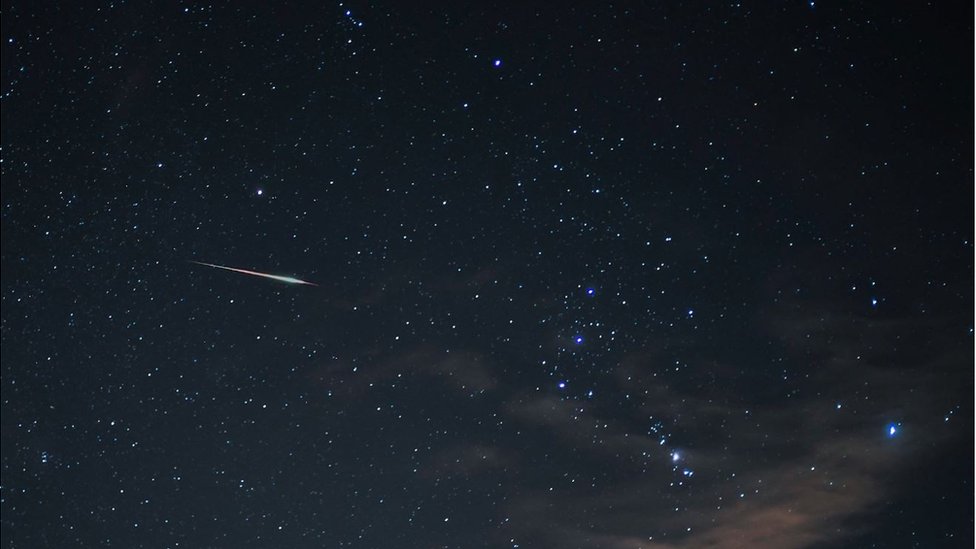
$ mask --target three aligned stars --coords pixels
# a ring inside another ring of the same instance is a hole
[[[191,260],[189,262],[194,264],[268,279],[293,285],[319,286],[317,284],[294,277],[272,274]],[[901,423],[893,422],[886,425],[886,434],[888,438],[894,438],[899,435]],[[584,293],[587,298],[594,298],[597,293],[596,288],[591,286],[585,288]],[[584,344],[584,337],[579,334],[572,336],[572,342],[579,347]],[[683,456],[676,450],[670,453],[672,463],[676,464]],[[567,389],[569,382],[564,379],[557,382],[557,388],[561,391]],[[693,475],[692,470],[686,469],[683,472],[684,476],[689,477]],[[587,393],[587,398],[593,398],[594,392],[590,389]],[[877,305],[876,299],[872,299],[872,307]],[[689,317],[693,315],[693,310],[688,310]],[[662,438],[661,443],[665,444],[666,438]],[[836,408],[841,410],[841,405],[837,404]]]

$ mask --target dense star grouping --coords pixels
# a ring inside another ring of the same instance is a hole
[[[972,6],[818,3],[557,7],[464,5],[123,2],[50,4],[8,1],[2,8],[2,487],[2,544],[6,547],[834,547],[968,547],[973,542],[973,224]]]

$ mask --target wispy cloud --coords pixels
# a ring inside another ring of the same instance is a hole
[[[802,392],[783,381],[780,397],[752,403],[737,398],[721,398],[722,382],[690,392],[668,384],[664,376],[653,376],[647,364],[654,354],[634,355],[621,363],[616,376],[640,402],[629,419],[617,415],[601,417],[599,409],[545,395],[509,403],[508,412],[514,420],[550,430],[565,447],[554,451],[598,455],[608,470],[619,471],[606,486],[537,491],[513,500],[509,513],[515,519],[504,534],[527,545],[610,548],[694,548],[778,547],[788,549],[831,543],[858,534],[859,525],[867,525],[880,504],[900,487],[899,476],[919,455],[943,443],[952,435],[939,413],[950,405],[931,396],[952,394],[951,385],[965,379],[967,348],[961,338],[932,336],[943,332],[937,319],[921,330],[918,319],[888,319],[879,321],[822,313],[777,313],[766,330],[790,350],[786,365],[803,364],[791,370],[804,377]],[[677,420],[670,424],[678,439],[696,440],[697,445],[681,447],[681,463],[672,462],[669,451],[654,451],[659,440],[633,427],[654,418]],[[889,422],[900,422],[898,437],[886,437]],[[900,354],[906,351],[918,361],[907,365]],[[723,376],[734,375],[735,370],[719,366]],[[683,430],[696,436],[680,437]]]

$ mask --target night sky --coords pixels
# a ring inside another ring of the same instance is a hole
[[[971,547],[973,542],[973,3],[793,2],[592,5],[586,8],[422,2],[342,3],[4,2],[2,9],[2,521],[2,547],[374,548],[501,547],[668,549],[688,548]],[[299,279],[303,284],[219,269],[195,261]]]

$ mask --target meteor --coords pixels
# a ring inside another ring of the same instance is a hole
[[[190,260],[191,263],[214,268],[255,276],[266,278],[289,284],[300,285],[318,286],[317,284],[299,279],[291,277],[270,274],[247,270],[218,265],[214,264]]]

